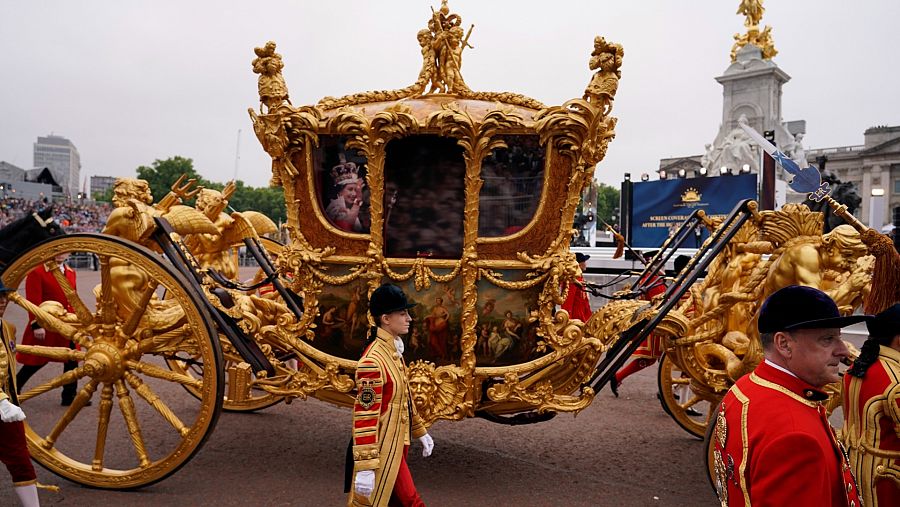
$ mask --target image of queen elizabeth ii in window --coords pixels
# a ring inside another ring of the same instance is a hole
[[[333,224],[342,230],[349,232],[365,232],[366,229],[361,222],[361,212],[364,205],[364,181],[359,175],[360,170],[356,163],[347,161],[342,156],[340,162],[331,169],[330,176],[333,183],[334,196],[329,202],[324,213]]]

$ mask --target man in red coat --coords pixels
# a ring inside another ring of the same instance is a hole
[[[663,336],[652,332],[630,356],[633,360],[627,365],[616,373],[610,380],[610,388],[615,396],[619,397],[618,388],[625,378],[654,364],[664,352]],[[658,273],[648,273],[639,280],[638,285],[644,287],[640,295],[640,299],[650,301],[666,292],[665,279]],[[644,254],[645,259],[648,264],[658,252],[652,251]],[[690,408],[688,410],[690,415],[699,415]],[[676,265],[676,272],[681,271]]]
[[[840,328],[867,319],[863,316],[841,317],[835,302],[819,289],[801,286],[788,286],[773,293],[763,304],[759,313],[758,328],[766,359],[753,372],[740,378],[724,397],[717,414],[714,432],[716,481],[718,494],[723,506],[860,506],[859,491],[844,451],[828,421],[823,401],[829,396],[821,389],[827,384],[839,381],[839,365],[850,353],[841,338]]]
[[[33,269],[26,277],[26,299],[37,306],[49,300],[58,302],[69,312],[75,311],[67,299],[60,285],[47,265],[40,265]],[[22,341],[22,345],[36,345],[75,348],[73,343],[67,338],[56,333],[42,328],[35,320],[34,315],[29,313],[29,322],[24,331]],[[16,359],[21,365],[16,378],[19,391],[21,392],[26,382],[50,360],[50,359],[21,353],[16,353]],[[67,254],[57,256],[56,261],[59,265],[59,269],[72,289],[76,290],[76,273],[65,262]],[[73,382],[63,386],[61,405],[70,406],[76,395],[77,382]],[[63,367],[64,372],[74,369],[78,364],[73,361],[66,361]]]
[[[896,304],[868,321],[869,337],[863,345],[860,355],[844,377],[843,406],[845,424],[842,433],[843,440],[848,449],[850,461],[861,488],[864,503],[868,507],[900,506],[900,304]]]
[[[592,313],[589,298],[585,290],[583,274],[587,267],[586,262],[591,256],[578,252],[575,256],[581,272],[574,281],[569,282],[566,301],[561,305],[561,309],[566,310],[572,319],[578,319],[585,323],[591,317]]]

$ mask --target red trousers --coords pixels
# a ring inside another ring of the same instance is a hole
[[[652,365],[656,362],[656,358],[640,358],[634,360],[615,374],[616,381],[621,384],[624,379],[633,374]]]
[[[388,505],[400,507],[425,507],[424,503],[420,497],[416,489],[411,475],[408,468],[406,459],[409,447],[408,445],[404,447],[403,455],[395,482],[391,497]]]
[[[36,481],[36,474],[31,461],[26,442],[23,422],[0,422],[0,459],[6,466],[12,478],[14,485],[23,485]]]

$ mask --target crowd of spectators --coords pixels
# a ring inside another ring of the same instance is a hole
[[[105,225],[108,216],[112,210],[112,205],[108,203],[78,202],[49,202],[45,199],[36,201],[16,198],[1,198],[0,203],[0,228],[1,228],[33,211],[47,207],[52,206],[54,211],[53,216],[63,227],[68,232],[100,232]]]

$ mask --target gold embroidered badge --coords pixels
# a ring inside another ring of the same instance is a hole
[[[722,404],[716,419],[715,437],[720,446],[724,449],[727,439],[727,422],[724,414],[725,410],[724,404]]]
[[[374,388],[371,381],[363,381],[361,385],[357,399],[358,403],[365,409],[368,409],[375,403],[376,395]]]

